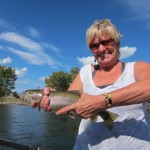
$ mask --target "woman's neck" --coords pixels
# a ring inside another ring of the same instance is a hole
[[[121,64],[121,62],[120,61],[116,61],[116,62],[109,64],[102,65],[100,64],[98,65],[99,67],[97,70],[105,71],[106,72],[111,70]]]

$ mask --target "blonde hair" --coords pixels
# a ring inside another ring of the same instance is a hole
[[[120,47],[120,41],[121,35],[117,28],[112,23],[109,19],[105,19],[101,20],[97,20],[87,29],[86,34],[86,40],[88,48],[89,48],[89,46],[94,39],[96,35],[97,36],[101,37],[103,34],[103,33],[107,35],[111,38],[117,43],[118,47]]]

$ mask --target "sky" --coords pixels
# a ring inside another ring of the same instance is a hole
[[[14,68],[17,75],[17,78],[14,91],[21,92],[30,89],[41,88],[45,87],[44,79],[49,76],[54,72],[63,71],[69,73],[73,67],[78,67],[79,69],[84,65],[95,62],[92,54],[86,45],[85,34],[87,29],[95,20],[110,19],[116,26],[123,36],[121,39],[121,46],[120,50],[121,54],[120,60],[125,62],[132,61],[145,61],[150,63],[150,13],[149,0],[75,0],[4,0],[0,0],[0,65]]]

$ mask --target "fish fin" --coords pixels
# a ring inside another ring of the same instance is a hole
[[[108,111],[104,110],[106,111],[103,111],[99,112],[99,114],[104,121],[104,122],[109,129],[111,129],[113,124],[113,120],[114,122],[118,117],[119,115],[115,113]]]
[[[95,115],[95,116],[89,118],[93,121],[96,122],[97,122],[98,116],[99,115]]]
[[[41,109],[40,105],[41,103],[41,99],[38,103],[38,107],[39,113]]]
[[[41,97],[38,103],[38,109],[40,113],[41,108],[40,104],[41,106],[41,102],[43,98],[44,94],[41,94]]]
[[[119,116],[118,114],[108,111],[109,114],[111,119],[113,120],[111,121],[115,121]]]
[[[109,119],[105,119],[107,120],[104,120],[105,125],[111,130],[113,123],[113,121]]]
[[[38,103],[38,109],[40,113],[41,108],[40,104],[41,105],[42,98],[43,100],[43,94],[39,102]]]
[[[74,111],[70,111],[66,113],[68,114],[70,118],[75,119],[76,117],[75,112]]]

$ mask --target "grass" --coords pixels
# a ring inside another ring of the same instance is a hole
[[[17,98],[13,96],[4,96],[6,97],[1,97],[0,100],[0,104],[12,104],[25,105],[30,105],[30,103],[31,102],[22,100],[19,98]]]

